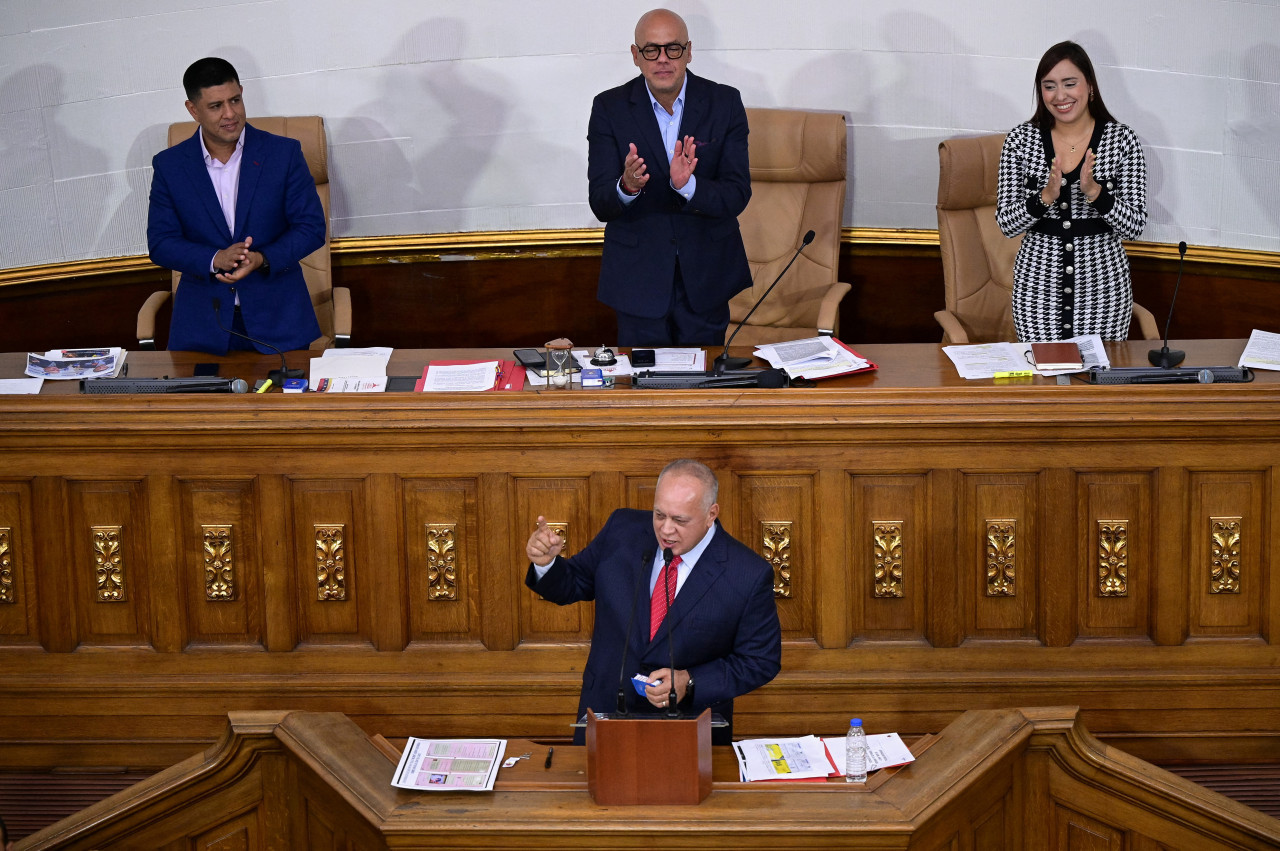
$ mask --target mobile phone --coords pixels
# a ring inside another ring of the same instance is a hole
[[[636,367],[652,367],[656,365],[656,352],[652,349],[633,349],[630,354],[631,364]]]
[[[211,377],[219,375],[220,364],[211,362],[205,362],[203,363],[197,363],[194,368],[193,375],[196,377]]]

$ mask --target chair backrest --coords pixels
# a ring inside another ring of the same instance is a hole
[[[747,109],[752,197],[739,220],[754,285],[730,300],[731,330],[746,314],[791,259],[808,229],[814,230],[817,236],[735,339],[735,346],[800,338],[816,335],[818,308],[837,279],[846,186],[847,126],[841,113],[762,108]]]
[[[332,271],[330,249],[330,188],[327,158],[327,147],[323,119],[319,116],[254,117],[248,122],[258,129],[298,140],[317,190],[323,208],[326,225],[326,237],[323,245],[301,261],[303,272],[323,336],[311,344],[312,349],[325,348],[333,344],[335,336],[335,314],[333,302]],[[191,137],[198,125],[194,122],[180,122],[169,125],[167,142],[170,147]],[[173,290],[177,289],[180,273],[174,272],[172,282]]]
[[[940,246],[943,265],[946,309],[955,316],[968,334],[970,343],[1016,340],[1011,311],[1014,262],[1021,243],[1021,236],[1009,239],[1000,231],[995,217],[998,165],[1005,133],[985,136],[949,139],[939,144],[940,168],[937,207]]]

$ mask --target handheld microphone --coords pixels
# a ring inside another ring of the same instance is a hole
[[[1187,244],[1184,240],[1178,244],[1179,258],[1178,275],[1166,323],[1163,346],[1149,351],[1148,360],[1154,366],[1165,368],[1175,367],[1185,359],[1185,352],[1178,350],[1170,350],[1168,345],[1169,329],[1180,284]]]
[[[256,345],[264,346],[276,352],[281,357],[281,368],[268,372],[268,377],[275,385],[283,387],[286,379],[293,378],[305,378],[305,371],[301,369],[291,369],[287,367],[285,356],[282,350],[267,342],[258,340],[224,326],[220,317],[220,299],[214,296],[212,303],[215,313],[215,320],[220,330],[242,338]]]
[[[738,324],[726,343],[722,353],[714,361],[710,375],[720,376],[727,370],[743,369],[751,362],[751,358],[729,358],[728,353],[729,347],[733,340],[754,312],[773,290],[801,253],[815,238],[815,231],[811,229],[804,235],[802,243],[786,266],[746,315]]]
[[[1215,375],[1211,370],[1206,368],[1194,373],[1174,373],[1166,375],[1135,376],[1131,383],[1137,384],[1156,383],[1194,383],[1207,384],[1215,382]]]
[[[781,368],[766,369],[753,371],[747,374],[727,375],[708,378],[698,382],[694,386],[698,388],[754,387],[773,389],[789,386],[791,377]]]
[[[667,714],[669,718],[679,718],[679,713],[675,681],[676,677],[676,671],[674,663],[674,622],[672,619],[668,625],[669,667],[669,689]],[[669,582],[663,582],[664,596],[667,608],[667,618],[671,619],[671,605],[670,586]],[[672,549],[668,547],[663,550],[664,567],[669,570],[674,557]]]
[[[653,557],[653,550],[646,554],[642,554],[641,569],[638,573],[637,582],[634,588],[628,624],[624,639],[622,661],[620,671],[616,710],[618,715],[625,716],[629,714],[627,698],[627,688],[628,678],[626,674],[627,666],[627,653],[635,619],[636,603],[639,596],[640,589],[646,578],[646,568],[651,568]]]

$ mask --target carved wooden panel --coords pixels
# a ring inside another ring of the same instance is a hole
[[[1063,851],[1126,851],[1125,831],[1085,815],[1058,803],[1053,809],[1051,816],[1054,823],[1054,848]]]
[[[513,532],[512,552],[518,554],[519,562],[513,566],[512,581],[520,586],[522,637],[526,640],[572,640],[589,641],[593,624],[594,608],[592,603],[581,603],[558,607],[522,587],[528,563],[525,553],[525,545],[536,524],[537,516],[545,517],[549,526],[567,539],[566,555],[571,555],[591,540],[607,518],[607,514],[599,519],[591,517],[587,510],[590,500],[589,478],[517,478],[513,479],[517,521],[511,524]]]
[[[71,581],[76,590],[74,604],[79,622],[82,643],[139,645],[151,643],[149,576],[146,554],[149,531],[146,514],[142,507],[143,485],[137,481],[73,481],[67,483],[68,522],[71,544]]]
[[[403,482],[405,551],[409,593],[408,606],[412,641],[447,639],[479,638],[479,577],[480,547],[477,531],[477,493],[474,479],[411,479]]]
[[[1263,634],[1264,594],[1271,581],[1263,575],[1266,517],[1263,507],[1266,477],[1258,471],[1196,472],[1190,475],[1190,509],[1188,519],[1188,552],[1189,636],[1193,638],[1253,638]]]
[[[855,476],[851,477],[852,499],[849,580],[852,597],[850,601],[855,636],[888,640],[923,640],[926,634],[926,607],[929,603],[925,535],[929,525],[926,505],[927,489],[925,476]]]
[[[1153,536],[1160,529],[1151,520],[1153,482],[1151,473],[1088,473],[1078,477],[1078,498],[1083,507],[1079,521],[1081,563],[1076,574],[1079,613],[1078,636],[1083,639],[1151,636],[1152,627],[1150,607],[1156,579],[1152,566]]]
[[[295,572],[299,597],[299,640],[305,643],[373,643],[373,613],[368,610],[373,591],[364,587],[364,569],[362,529],[364,493],[363,482],[356,480],[296,480],[291,482],[294,525]]]
[[[734,475],[739,507],[737,525],[731,532],[774,566],[775,598],[784,639],[813,638],[815,572],[812,519],[813,511],[813,479],[809,476],[776,476],[764,474]],[[719,476],[723,491],[727,475]]]
[[[260,813],[256,810],[240,814],[214,828],[203,831],[191,838],[191,847],[197,851],[257,851],[266,847],[260,827]]]
[[[972,474],[964,477],[963,502],[959,527],[963,552],[969,555],[959,563],[961,579],[960,595],[963,635],[969,638],[1006,639],[1038,637],[1037,626],[1038,575],[1040,558],[1036,521],[1038,489],[1037,477],[1031,474]]]
[[[30,482],[0,482],[0,645],[12,644],[16,645],[35,643],[38,631],[35,611],[37,586],[32,575],[31,532],[30,519],[32,515]]]
[[[180,499],[180,550],[182,558],[179,586],[187,611],[188,641],[193,644],[261,644],[263,639],[263,603],[257,514],[252,480],[181,479],[178,483]]]

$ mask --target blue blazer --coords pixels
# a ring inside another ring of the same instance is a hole
[[[628,678],[670,665],[669,636],[674,636],[674,667],[688,670],[695,680],[693,700],[681,703],[681,712],[696,714],[708,707],[732,720],[732,699],[772,681],[781,665],[781,632],[773,591],[773,571],[768,562],[729,535],[717,522],[716,534],[683,585],[654,639],[650,641],[649,593],[648,584],[657,547],[650,512],[631,509],[615,510],[600,533],[579,553],[568,559],[558,558],[540,581],[531,564],[525,584],[544,598],[559,605],[595,600],[594,632],[586,665],[577,718],[590,708],[598,712],[616,713],[620,671],[625,675],[625,694],[630,710],[638,714],[664,714],[635,692]]]
[[[282,350],[305,349],[321,334],[299,262],[324,244],[327,225],[319,197],[297,140],[271,134],[246,125],[233,232],[229,231],[205,164],[197,135],[154,156],[147,234],[151,262],[182,274],[174,299],[168,349],[226,354],[231,335],[218,327],[231,328],[237,291],[247,334]],[[252,236],[251,250],[259,251],[269,260],[270,275],[257,270],[233,286],[216,281],[209,270],[215,252]],[[212,303],[215,298],[221,302],[217,317]]]
[[[597,298],[617,311],[646,318],[662,318],[670,305],[677,256],[690,303],[700,313],[723,307],[732,296],[751,285],[751,276],[737,220],[751,198],[747,118],[738,90],[687,73],[686,100],[679,136],[693,136],[697,142],[696,192],[689,203],[670,187],[670,151],[665,149],[642,76],[595,97],[589,124],[589,202],[596,217],[606,224]],[[616,188],[630,143],[635,143],[651,177],[641,195],[627,205],[619,199]]]

